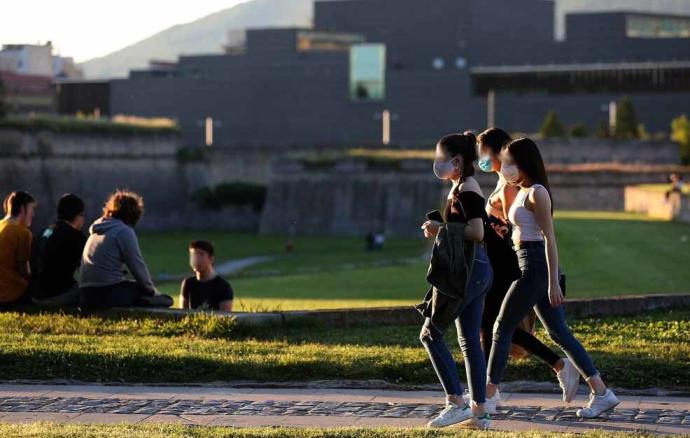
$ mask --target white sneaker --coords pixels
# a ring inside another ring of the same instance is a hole
[[[464,421],[460,423],[458,427],[461,428],[471,429],[486,430],[490,428],[491,422],[491,416],[487,413],[480,417],[474,416],[470,419]]]
[[[592,393],[590,395],[589,401],[586,407],[577,410],[577,416],[583,418],[595,418],[603,413],[616,407],[620,402],[613,392],[608,388],[603,396],[598,396]]]
[[[472,411],[468,404],[461,406],[456,405],[450,402],[443,411],[426,425],[431,428],[440,428],[463,422],[473,418]]]
[[[563,399],[565,403],[570,403],[577,393],[579,386],[580,376],[579,372],[568,358],[563,358],[563,368],[557,372],[557,378],[563,393]]]
[[[496,392],[493,397],[487,397],[485,401],[485,405],[484,406],[487,413],[493,415],[497,413],[497,408],[502,405],[502,401],[500,395],[499,389],[496,389]]]
[[[485,408],[488,414],[492,414],[492,415],[497,413],[497,408],[502,406],[502,399],[501,401],[499,390],[497,389],[496,393],[493,398],[487,398],[485,401]],[[469,405],[472,403],[471,396],[468,390],[466,389],[462,396],[464,402]]]

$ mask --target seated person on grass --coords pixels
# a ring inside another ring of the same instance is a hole
[[[66,194],[60,198],[57,209],[57,221],[42,231],[35,241],[32,256],[32,280],[30,286],[30,293],[34,304],[44,307],[76,307],[79,302],[79,287],[74,277],[75,271],[79,268],[83,251],[86,241],[86,237],[82,231],[85,211],[84,200],[73,194]]]
[[[155,287],[148,269],[140,250],[134,227],[144,213],[143,199],[139,194],[124,190],[117,190],[107,201],[103,209],[103,216],[94,222],[89,229],[90,234],[83,252],[81,266],[79,283],[81,288],[80,305],[81,309],[96,309],[101,308],[143,306],[160,307],[170,307],[173,303],[173,299],[167,295],[160,294]],[[127,266],[135,281],[127,279],[122,266]]]
[[[190,257],[190,265],[196,275],[187,278],[181,283],[180,297],[181,307],[187,309],[205,309],[232,312],[234,293],[229,283],[216,273],[213,266],[214,260],[214,246],[208,241],[195,241],[190,243],[189,249]]]
[[[36,203],[34,199],[28,192],[16,191],[9,194],[4,201],[3,205],[6,216],[0,222],[0,307],[9,307],[28,303],[28,297],[26,293],[31,272],[30,265],[32,234],[29,228],[32,222]]]

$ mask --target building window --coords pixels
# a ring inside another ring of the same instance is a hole
[[[626,33],[628,37],[633,38],[690,38],[690,18],[680,17],[666,17],[635,15],[628,15],[626,21]]]
[[[433,68],[436,70],[442,70],[445,66],[445,62],[442,57],[437,57],[433,59],[432,64]]]
[[[386,46],[383,44],[357,44],[350,47],[350,97],[354,100],[381,100],[385,98],[385,78],[386,56]]]

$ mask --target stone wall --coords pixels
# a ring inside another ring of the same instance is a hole
[[[88,221],[95,220],[107,195],[117,187],[129,188],[144,194],[147,212],[140,225],[141,229],[164,230],[178,229],[261,230],[265,233],[286,233],[294,222],[296,232],[318,234],[359,234],[383,228],[393,234],[415,235],[426,211],[440,206],[444,195],[443,184],[432,177],[430,161],[414,160],[386,163],[347,159],[324,167],[308,166],[284,155],[307,150],[297,147],[210,148],[188,157],[178,153],[181,145],[179,137],[147,135],[114,136],[41,132],[31,133],[0,129],[0,194],[20,189],[31,191],[40,203],[34,227],[42,227],[54,219],[55,206],[62,193],[73,192],[86,199]],[[551,171],[557,208],[622,210],[624,206],[624,189],[626,185],[666,181],[666,174],[661,172]],[[587,141],[571,141],[570,143],[546,142],[541,146],[549,163],[601,161],[609,154],[622,162],[633,162],[637,159],[674,161],[677,148],[672,145],[631,142],[621,144]],[[200,210],[190,197],[196,190],[232,181],[240,181],[269,184],[267,206],[262,215],[248,207],[236,207],[219,210]],[[495,182],[494,175],[477,174],[484,190],[490,190]]]
[[[258,228],[259,212],[244,206],[225,208],[221,210],[201,210],[191,199],[191,194],[202,187],[215,185],[234,177],[244,180],[253,180],[245,173],[236,172],[237,162],[224,156],[220,159],[212,157],[202,161],[186,162],[177,158],[178,138],[174,136],[126,136],[72,135],[43,132],[36,134],[13,131],[0,131],[0,193],[5,194],[13,190],[27,190],[37,198],[39,205],[33,229],[45,226],[55,218],[55,207],[60,196],[68,191],[77,194],[86,200],[88,222],[98,217],[105,198],[116,188],[129,188],[142,194],[145,198],[146,212],[138,228],[152,230],[191,229],[214,229],[252,231]],[[251,171],[252,166],[240,166]]]
[[[269,185],[267,202],[262,215],[260,232],[269,234],[286,233],[293,227],[297,234],[341,234],[360,235],[380,230],[392,235],[418,236],[427,211],[441,207],[450,186],[434,178],[431,169],[431,162],[426,160],[405,160],[389,163],[379,163],[362,159],[347,159],[311,168],[299,160],[283,161],[273,171],[273,178]],[[664,171],[615,171],[604,168],[597,170],[553,170],[549,173],[556,209],[599,210],[623,210],[625,187],[631,184],[664,182],[669,174]],[[496,175],[478,172],[476,176],[487,196],[496,184]]]
[[[639,140],[622,141],[610,139],[574,139],[565,140],[542,140],[538,142],[543,159],[547,163],[561,163],[565,164],[584,163],[605,163],[609,162],[635,164],[675,164],[680,163],[680,149],[677,144],[670,142],[654,142]]]

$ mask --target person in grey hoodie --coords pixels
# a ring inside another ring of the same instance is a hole
[[[80,308],[85,309],[140,306],[170,307],[174,300],[168,295],[160,294],[156,289],[140,250],[134,227],[143,214],[144,208],[143,199],[139,194],[129,191],[117,190],[109,198],[104,207],[102,217],[95,221],[89,229],[90,234],[84,249],[82,257],[79,283],[80,287]],[[135,281],[128,279],[123,267],[127,268]]]

